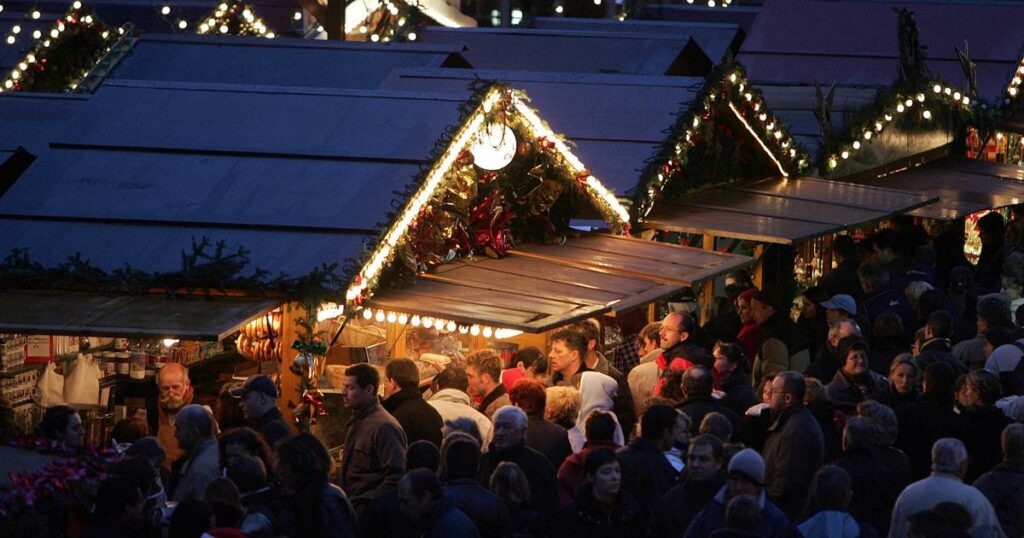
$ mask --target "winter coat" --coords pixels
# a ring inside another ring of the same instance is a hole
[[[316,500],[303,497],[290,499],[281,515],[276,533],[291,536],[320,536],[328,538],[354,538],[356,525],[355,515],[346,495],[338,486],[326,482]],[[312,501],[320,504],[315,509],[309,505]]]
[[[845,415],[836,409],[830,401],[824,399],[811,402],[806,406],[814,417],[821,429],[825,443],[824,462],[828,463],[834,460],[842,450],[842,426],[845,422]]]
[[[707,350],[700,346],[686,341],[682,341],[664,351],[662,355],[665,359],[666,364],[671,363],[675,358],[684,359],[696,365],[701,365],[712,369],[714,362],[714,358]]]
[[[1002,460],[1001,435],[1004,428],[1013,422],[999,409],[993,405],[966,409],[961,412],[966,426],[966,436],[964,443],[970,457],[965,482],[971,483],[983,474],[993,468]]]
[[[622,473],[622,490],[626,491],[643,506],[646,510],[651,511],[656,501],[676,483],[677,473],[655,441],[642,437],[633,439],[628,445],[619,449],[617,453]]]
[[[751,387],[749,376],[747,373],[736,370],[727,378],[720,382],[720,389],[725,393],[719,401],[741,417],[749,408],[758,403],[758,400]]]
[[[269,447],[275,448],[278,443],[291,437],[294,433],[292,429],[284,419],[283,415],[277,407],[273,407],[265,413],[255,422],[254,427],[263,435],[264,439]]]
[[[963,506],[971,516],[973,522],[972,536],[1000,536],[1002,532],[997,516],[990,502],[979,490],[962,482],[959,476],[946,473],[934,472],[929,477],[911,484],[905,488],[898,498],[891,517],[889,538],[906,538],[908,534],[908,518],[912,515],[931,508],[942,502],[952,502]]]
[[[339,477],[339,484],[348,495],[352,503],[359,509],[361,505],[370,501],[380,492],[395,488],[398,482],[405,472],[405,453],[407,446],[406,436],[398,421],[374,399],[370,404],[356,411],[348,423]]]
[[[954,374],[958,377],[968,372],[967,366],[952,353],[952,347],[948,339],[940,338],[934,338],[922,343],[920,350],[920,355],[916,357],[920,370],[922,371],[932,364],[938,362],[944,362],[948,364],[953,368]]]
[[[605,442],[601,441],[595,442],[588,441],[580,452],[569,455],[558,469],[557,475],[559,498],[561,506],[566,506],[575,499],[579,490],[586,482],[585,462],[587,455],[593,448],[602,447],[617,449],[621,446],[614,442]]]
[[[455,506],[465,514],[476,526],[482,538],[500,538],[504,529],[508,523],[504,503],[494,494],[475,480],[467,479],[456,479],[448,481],[444,488],[445,496],[451,498]]]
[[[497,450],[492,442],[489,452],[481,456],[480,469],[478,480],[481,484],[489,483],[492,474],[499,464],[506,461],[517,464],[525,475],[532,494],[531,498],[524,508],[545,514],[558,507],[557,486],[555,470],[547,458],[541,453],[522,444],[506,450]]]
[[[616,383],[616,388],[612,397],[613,404],[610,408],[616,416],[620,425],[624,431],[632,431],[636,418],[632,391],[625,375],[611,365],[601,353],[597,353],[597,358],[593,368],[587,366],[585,362],[581,362],[579,370],[573,375],[567,378],[559,373],[555,373],[550,380],[550,386],[564,386],[580,388],[582,383],[582,375],[590,370],[611,377]]]
[[[425,440],[439,447],[441,443],[441,431],[443,427],[443,421],[437,410],[424,400],[418,389],[403,389],[391,395],[382,402],[383,408],[398,421],[406,435],[406,441],[410,444],[420,440]]]
[[[494,389],[484,397],[477,407],[480,412],[490,419],[492,419],[495,412],[502,407],[508,405],[512,405],[504,385],[500,383]]]
[[[646,410],[653,395],[661,373],[656,359],[661,355],[661,350],[655,350],[642,358],[641,363],[632,369],[627,376],[627,383],[630,389],[632,400],[634,404],[634,412],[636,417],[641,417]]]
[[[891,287],[886,287],[881,289],[871,291],[866,293],[864,298],[860,305],[861,314],[866,322],[861,328],[866,338],[870,339],[869,332],[874,325],[874,321],[883,313],[891,311],[895,313],[900,317],[904,330],[904,341],[911,341],[917,326],[917,316],[909,302],[901,292]]]
[[[832,380],[841,365],[836,357],[836,350],[827,342],[816,354],[811,364],[805,369],[803,373],[808,376],[816,378],[823,382]]]
[[[691,420],[690,434],[694,436],[698,435],[701,423],[706,415],[716,412],[726,417],[732,425],[734,434],[738,433],[740,429],[742,420],[740,416],[727,406],[709,396],[688,398],[675,406],[676,409],[685,413]]]
[[[480,534],[476,526],[469,517],[456,507],[453,499],[446,495],[436,501],[428,513],[415,523],[416,535],[425,538],[448,538],[452,537],[467,538],[480,538]]]
[[[757,323],[750,321],[742,326],[736,338],[737,342],[742,346],[746,358],[748,362],[746,369],[751,370],[759,348],[764,339],[764,332]]]
[[[187,452],[181,459],[182,464],[180,474],[174,490],[173,500],[179,503],[185,500],[201,500],[209,483],[221,476],[220,458],[217,440],[213,437],[202,442],[197,446]]]
[[[910,350],[898,342],[877,342],[872,344],[871,348],[868,354],[868,360],[869,368],[880,375],[888,377],[892,362],[897,356]]]
[[[550,537],[618,538],[645,537],[646,520],[643,508],[624,491],[620,492],[610,510],[600,504],[594,495],[592,487],[588,484],[581,488],[576,500],[558,511],[551,520]]]
[[[554,468],[558,468],[566,458],[573,452],[570,444],[567,430],[561,426],[544,419],[542,412],[528,416],[526,439],[526,445],[545,455]]]
[[[832,538],[878,538],[879,534],[872,526],[861,523],[852,515],[848,512],[837,510],[825,510],[818,512],[807,518],[796,526],[797,531],[803,536],[809,538],[825,537]]]
[[[905,454],[895,448],[872,448],[847,451],[837,457],[833,463],[847,471],[851,478],[853,495],[849,507],[850,511],[859,519],[868,522],[884,535],[888,533],[891,513],[897,499],[902,491],[910,482],[910,464]]]
[[[822,464],[824,455],[824,438],[820,427],[814,417],[803,404],[798,403],[784,410],[770,427],[762,453],[765,464],[765,477],[768,495],[786,514],[796,515],[802,511],[806,494],[809,490],[813,475]]]
[[[701,510],[726,483],[726,471],[721,469],[707,480],[685,479],[675,485],[658,500],[649,523],[648,535],[654,537],[666,537],[677,536],[686,529]]]
[[[858,262],[854,259],[849,260],[845,260],[833,269],[822,276],[819,281],[819,286],[825,288],[830,297],[839,294],[846,294],[852,296],[855,300],[859,302],[863,293],[859,278],[857,274]]]
[[[468,418],[475,422],[480,432],[483,444],[483,451],[491,443],[493,424],[489,418],[472,406],[470,397],[463,391],[452,388],[446,388],[432,394],[427,401],[441,416],[442,422],[453,421],[459,418]]]
[[[754,381],[753,386],[760,387],[765,377],[771,375],[775,375],[784,371],[793,371],[802,372],[809,366],[811,355],[807,344],[794,322],[780,312],[776,312],[760,326],[764,332],[765,338],[759,347],[752,371]]]
[[[931,449],[935,441],[941,438],[949,437],[966,440],[966,427],[963,416],[954,412],[951,402],[944,402],[938,394],[931,392],[924,392],[918,402],[907,404],[895,409],[898,422],[898,435],[895,446],[906,454],[911,464],[911,480],[917,480],[927,477],[931,472]]]
[[[569,432],[569,440],[573,452],[580,451],[585,443],[585,422],[594,411],[602,411],[612,413],[614,405],[613,397],[618,389],[618,383],[610,376],[594,371],[587,371],[582,373],[579,386],[581,398],[581,406],[574,426]],[[625,444],[623,429],[618,423],[617,417],[613,414],[617,423],[614,440],[619,445]],[[557,462],[556,467],[562,462]]]
[[[873,400],[888,404],[889,398],[889,382],[886,378],[870,370],[865,371],[858,383],[853,378],[840,369],[835,375],[831,383],[827,384],[827,391],[830,399],[837,409],[850,416],[856,414],[856,407],[858,403],[867,400]]]
[[[1001,525],[1007,536],[1012,537],[1019,537],[1024,536],[1024,462],[1008,462],[1004,461],[983,475],[972,485],[981,491],[992,504]]]
[[[711,535],[715,531],[726,527],[726,508],[728,501],[728,486],[723,486],[697,515],[685,533],[685,538],[703,538]],[[767,499],[763,489],[758,498],[758,502],[761,507],[761,517],[757,530],[757,535],[763,538],[790,538],[794,531],[789,519],[777,506]]]

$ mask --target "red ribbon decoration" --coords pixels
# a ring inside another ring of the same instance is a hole
[[[495,195],[491,194],[483,198],[480,203],[472,208],[469,221],[473,231],[475,245],[477,249],[482,249],[490,255],[499,256],[506,254],[508,250],[512,248],[513,244],[511,233],[506,224],[516,215]]]
[[[306,405],[310,415],[310,424],[317,424],[319,418],[328,414],[324,405],[324,395],[320,390],[314,389],[304,391],[300,405]]]

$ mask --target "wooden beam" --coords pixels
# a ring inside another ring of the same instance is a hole
[[[327,0],[326,19],[323,25],[328,35],[328,40],[344,41],[346,39],[345,26],[345,12],[346,4],[345,0]]]
[[[703,281],[701,285],[701,291],[699,297],[700,310],[697,317],[699,319],[707,311],[714,294],[714,278],[708,278]],[[704,250],[711,251],[715,251],[715,236],[710,234],[704,234],[702,243]],[[707,320],[702,320],[706,322]]]
[[[765,244],[757,244],[754,251],[755,265],[753,279],[755,286],[759,289],[763,289],[764,263],[763,257],[764,257]]]
[[[296,340],[300,329],[295,320],[305,315],[305,310],[297,303],[289,303],[283,306],[283,311],[280,337],[282,341],[282,361],[280,370],[281,390],[281,396],[278,401],[279,409],[289,423],[294,424],[294,416],[291,409],[301,402],[301,379],[289,370],[299,352],[291,347],[291,343]]]

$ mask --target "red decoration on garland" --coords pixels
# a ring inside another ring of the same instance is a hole
[[[496,258],[503,256],[513,245],[511,231],[506,227],[515,215],[502,201],[499,195],[491,194],[483,198],[480,203],[472,208],[469,223],[473,231],[474,241],[477,250],[481,250],[489,256]]]
[[[11,490],[0,493],[0,517],[4,517],[17,511],[21,508],[33,506],[38,499],[60,497],[70,501],[73,494],[72,487],[81,480],[90,479],[101,480],[105,478],[110,467],[120,458],[120,454],[112,447],[72,448],[58,441],[35,437],[21,437],[11,442],[10,446],[43,454],[52,454],[59,457],[36,472],[10,473]]]
[[[546,149],[552,149],[555,145],[553,141],[549,140],[546,136],[542,136],[537,139],[537,143],[541,148]]]
[[[305,391],[301,399],[300,406],[296,408],[295,419],[297,423],[301,423],[303,417],[308,413],[310,425],[317,424],[319,418],[328,415],[327,411],[324,405],[324,395],[319,389],[311,389]]]

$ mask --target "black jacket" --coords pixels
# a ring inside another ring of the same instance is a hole
[[[820,427],[811,412],[802,404],[797,404],[784,410],[777,418],[770,428],[762,453],[765,464],[765,477],[768,496],[777,506],[791,518],[802,512],[805,498],[808,491],[814,474],[823,463],[824,453],[824,438]]]
[[[701,423],[706,415],[715,412],[720,413],[728,419],[732,425],[734,435],[738,433],[740,429],[742,420],[739,414],[738,414],[723,403],[716,400],[709,396],[703,397],[688,398],[675,406],[677,410],[684,412],[691,420],[690,434],[694,436],[698,435]]]
[[[508,523],[504,505],[498,497],[475,480],[463,479],[449,480],[445,487],[445,495],[451,498],[457,508],[463,512],[476,526],[482,538],[500,538],[504,529]]]
[[[863,294],[859,278],[857,274],[858,262],[855,260],[845,260],[836,267],[827,273],[823,275],[819,281],[819,286],[824,287],[830,296],[841,294],[846,294],[851,296],[859,303]]]
[[[968,372],[968,368],[962,361],[952,354],[952,345],[948,339],[940,338],[935,338],[925,342],[921,345],[920,354],[916,359],[919,365],[920,370],[922,371],[932,364],[938,362],[945,362],[953,368],[954,373],[957,377]]]
[[[499,450],[492,443],[488,452],[482,455],[478,480],[481,484],[488,483],[491,476],[499,464],[507,461],[517,464],[525,475],[530,486],[532,495],[530,500],[524,508],[545,514],[559,507],[557,492],[556,470],[543,454],[523,444],[507,450]]]
[[[845,418],[842,412],[838,411],[830,401],[822,399],[807,404],[807,409],[811,412],[821,429],[825,443],[824,462],[828,463],[834,460],[842,450],[842,428],[840,424],[844,422]]]
[[[749,374],[737,370],[727,379],[723,380],[720,384],[720,389],[725,393],[720,402],[731,409],[741,417],[745,414],[746,410],[759,402],[753,391],[750,382]]]
[[[607,538],[640,538],[645,536],[646,521],[643,509],[624,491],[620,491],[614,505],[606,509],[594,496],[592,488],[589,484],[583,487],[573,502],[556,512],[551,522],[551,537]]]
[[[902,490],[910,483],[910,466],[906,455],[897,449],[887,447],[883,448],[862,449],[847,451],[838,456],[833,463],[847,471],[851,478],[853,495],[849,508],[856,518],[868,522],[883,535],[887,536],[893,507]]]
[[[649,530],[648,535],[652,537],[664,537],[681,536],[699,512],[726,483],[726,473],[724,469],[720,469],[716,474],[706,480],[697,480],[685,479],[674,486],[658,500],[649,523]]]
[[[403,389],[391,395],[382,402],[383,407],[398,421],[405,433],[408,445],[419,440],[425,440],[439,447],[441,443],[441,431],[443,427],[443,421],[436,409],[424,400],[421,393],[415,389]]]
[[[980,477],[973,485],[985,494],[994,507],[1001,526],[1008,537],[1015,537],[1024,536],[1024,490],[1024,463],[1018,462],[1002,462]]]
[[[831,383],[827,384],[827,391],[830,399],[837,409],[850,416],[855,414],[857,404],[866,400],[874,400],[889,405],[889,383],[886,378],[870,370],[866,371],[858,382],[846,374],[843,370],[838,370]]]
[[[951,402],[943,401],[941,397],[934,393],[925,392],[918,402],[906,404],[895,409],[898,421],[898,436],[895,446],[907,455],[911,464],[911,479],[915,481],[928,477],[931,472],[931,449],[934,442],[941,438],[950,437],[965,440],[966,428],[962,416],[954,412]]]
[[[265,413],[258,419],[254,425],[263,436],[268,446],[274,449],[278,443],[291,437],[293,433],[291,428],[284,419],[283,415],[276,406]]]
[[[709,368],[713,368],[714,359],[710,353],[703,347],[693,344],[688,341],[683,341],[670,348],[662,352],[666,360],[666,364],[670,364],[673,359],[680,358],[688,360],[696,365],[701,365]]]
[[[999,409],[994,406],[988,406],[966,409],[961,412],[966,426],[966,436],[964,443],[970,457],[964,483],[973,483],[977,478],[997,465],[1002,460],[1001,447],[1001,435],[1004,428],[1013,422]]]
[[[653,508],[656,501],[673,486],[678,475],[658,445],[654,441],[641,437],[633,439],[628,445],[619,449],[617,453],[621,467],[622,477],[621,488],[639,502],[649,513]]]
[[[827,342],[813,358],[812,362],[803,373],[808,376],[817,378],[824,383],[830,382],[834,377],[840,366],[838,359],[836,357],[836,351]]]
[[[526,435],[526,445],[544,455],[555,469],[559,468],[564,460],[572,453],[572,448],[569,442],[567,430],[561,426],[549,421],[544,420],[542,413],[529,416]]]

